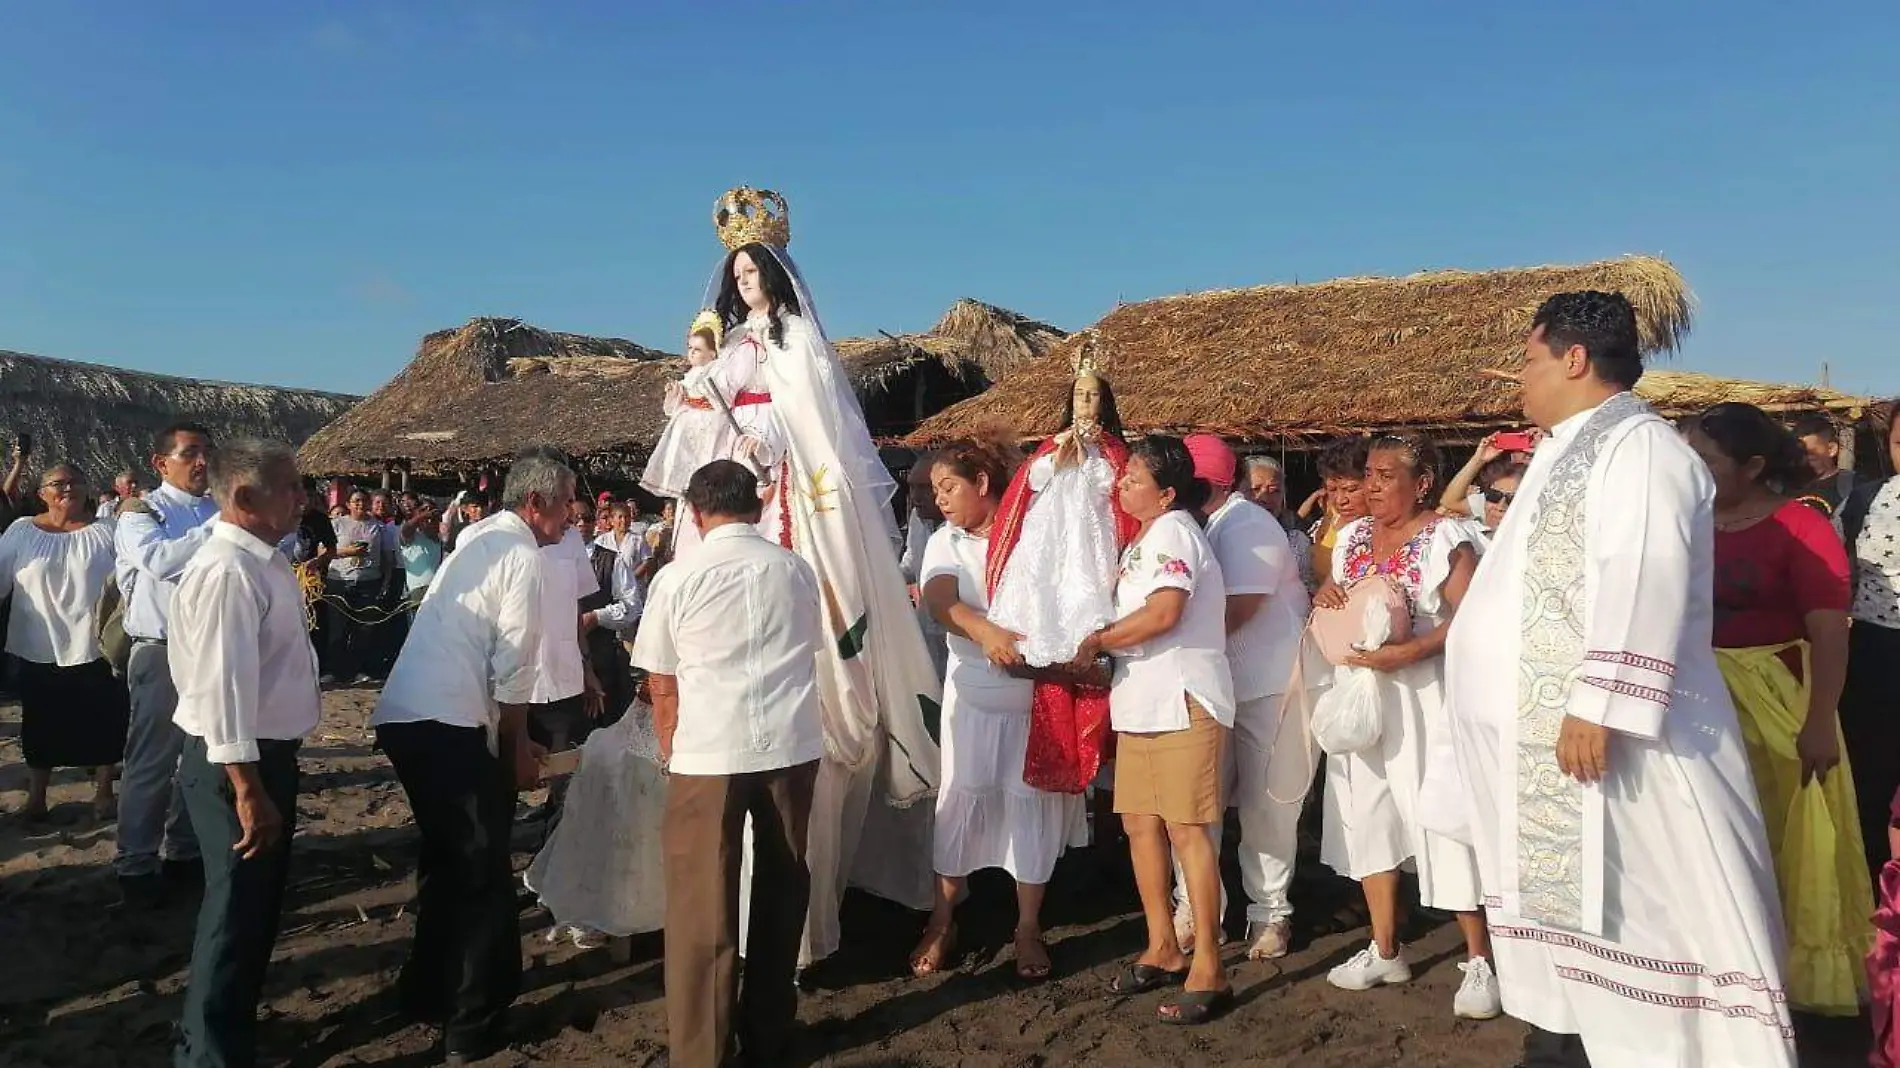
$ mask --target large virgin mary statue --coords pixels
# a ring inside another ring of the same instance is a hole
[[[762,531],[812,564],[823,594],[824,649],[818,669],[826,746],[814,794],[807,852],[813,883],[804,960],[822,959],[838,946],[838,910],[847,882],[917,909],[932,901],[929,806],[910,806],[935,792],[940,758],[933,733],[941,686],[914,614],[896,553],[895,521],[889,504],[896,486],[872,442],[859,405],[798,268],[785,249],[791,237],[784,199],[774,192],[739,188],[717,202],[714,221],[728,253],[708,288],[708,303],[724,322],[725,336],[713,378],[723,394],[712,399],[734,414],[736,457],[754,466],[767,499]]]

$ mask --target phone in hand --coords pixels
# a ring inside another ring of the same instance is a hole
[[[1514,431],[1500,433],[1494,436],[1492,444],[1499,450],[1507,453],[1514,452],[1528,453],[1533,450],[1534,442],[1530,431]]]
[[[23,457],[30,456],[33,447],[31,434],[23,431],[16,436],[16,448],[19,454]]]

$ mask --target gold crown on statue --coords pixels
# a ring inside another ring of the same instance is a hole
[[[688,330],[689,337],[703,330],[708,331],[713,335],[715,348],[723,343],[724,322],[717,312],[711,309],[705,309],[698,313]]]
[[[714,221],[720,240],[731,251],[753,243],[761,243],[782,248],[788,248],[791,236],[787,204],[783,196],[774,191],[741,186],[722,195],[715,203]]]
[[[1096,350],[1096,336],[1091,329],[1083,333],[1076,352],[1071,360],[1075,378],[1090,377],[1103,377],[1103,366]]]

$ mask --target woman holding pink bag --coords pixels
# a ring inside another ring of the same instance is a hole
[[[1328,975],[1333,986],[1354,991],[1410,981],[1411,967],[1398,940],[1400,870],[1415,871],[1422,906],[1456,913],[1469,956],[1453,1009],[1458,1017],[1489,1020],[1502,1012],[1480,900],[1476,862],[1471,847],[1431,828],[1459,822],[1456,813],[1427,811],[1456,804],[1436,801],[1426,787],[1427,767],[1452,761],[1444,688],[1443,651],[1451,620],[1477,566],[1477,550],[1471,525],[1435,515],[1438,451],[1424,437],[1395,435],[1374,439],[1364,473],[1368,514],[1339,531],[1330,578],[1313,599],[1317,609],[1338,611],[1348,606],[1348,590],[1364,582],[1388,582],[1408,605],[1412,624],[1378,647],[1346,659],[1339,672],[1371,671],[1357,681],[1370,686],[1379,711],[1379,736],[1364,748],[1328,757],[1321,861],[1362,884],[1371,916],[1372,944]]]

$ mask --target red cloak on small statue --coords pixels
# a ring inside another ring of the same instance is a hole
[[[1067,794],[1081,793],[1093,782],[1111,745],[1109,691],[1103,687],[1066,682],[1038,680],[1033,687],[1030,730],[1025,759],[1024,782],[1034,789]],[[989,596],[994,599],[1006,565],[1021,536],[1022,525],[1035,496],[1028,480],[1033,461],[1056,450],[1056,438],[1044,442],[1012,479],[1002,499],[990,537],[986,563],[986,582]],[[1117,434],[1103,429],[1096,444],[1113,468],[1118,483],[1125,470],[1129,452],[1125,443]],[[1117,492],[1110,492],[1118,549],[1127,547],[1140,525],[1122,510]]]

